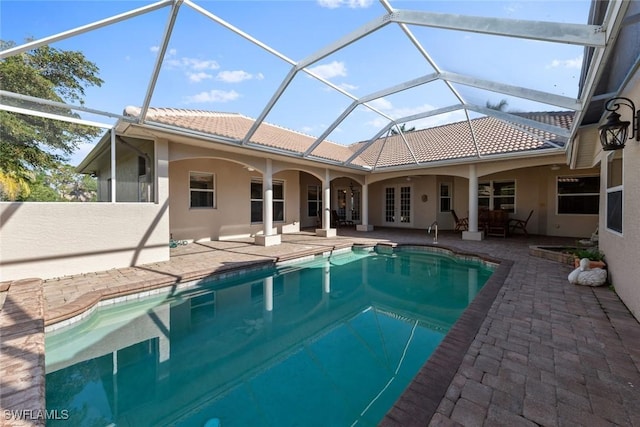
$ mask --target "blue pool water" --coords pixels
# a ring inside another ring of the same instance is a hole
[[[93,315],[71,327],[46,333],[46,409],[68,410],[70,419],[61,421],[66,426],[157,426],[162,425],[195,426],[218,423],[222,426],[376,426],[492,273],[492,268],[478,261],[464,261],[444,255],[419,251],[398,251],[390,254],[364,251],[342,254],[272,270],[250,272],[231,279],[200,284],[190,288],[99,308]]]

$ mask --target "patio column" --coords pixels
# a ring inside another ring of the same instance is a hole
[[[468,191],[469,197],[469,230],[462,233],[462,240],[474,240],[478,241],[483,239],[483,232],[478,232],[478,181],[476,165],[472,163],[469,167],[469,187]]]
[[[365,181],[362,187],[362,198],[361,205],[362,223],[357,225],[356,228],[357,231],[373,231],[373,226],[368,224],[368,204],[369,206],[368,197],[368,176],[365,176]]]
[[[316,235],[322,237],[333,237],[337,235],[336,229],[330,228],[331,222],[331,209],[330,204],[331,194],[330,181],[331,183],[330,173],[329,169],[325,169],[325,178],[323,182],[322,214],[322,229],[316,229]]]
[[[255,243],[261,246],[269,246],[281,244],[281,238],[273,228],[273,191],[272,168],[272,159],[266,159],[266,163],[265,172],[263,176],[263,224],[264,226],[263,235],[256,235],[255,239]]]
[[[110,164],[111,173],[111,177],[110,186],[109,190],[111,194],[111,198],[110,202],[115,204],[116,200],[116,131],[114,126],[110,133],[110,150],[111,148],[110,158],[111,166]]]

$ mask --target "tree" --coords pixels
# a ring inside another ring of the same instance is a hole
[[[408,129],[406,129],[406,124],[402,124],[400,127],[400,131],[403,133],[413,132],[417,129],[414,127],[412,127]],[[394,135],[398,134],[399,132],[394,128],[396,127],[392,127],[391,130],[391,134]]]
[[[487,108],[499,111],[505,111],[506,107],[507,107],[508,103],[506,99],[502,99],[502,100],[497,103],[498,104],[493,104],[489,101],[486,102],[486,108]]]
[[[0,197],[14,200],[20,196],[27,197],[36,176],[40,171],[57,167],[72,154],[80,142],[89,141],[100,134],[101,130],[96,128],[28,115],[0,111]],[[85,86],[101,86],[103,82],[97,75],[99,70],[95,64],[87,60],[80,51],[65,51],[46,46],[0,60],[0,87],[4,90],[54,101],[84,104]],[[42,105],[38,104],[38,110],[67,116],[80,117],[69,109]],[[13,42],[0,41],[0,51],[16,46]],[[14,102],[6,98],[2,102]]]
[[[18,199],[24,201],[48,201],[53,202],[76,201],[96,201],[97,197],[97,180],[87,175],[76,173],[73,166],[64,164],[46,171],[41,171],[36,175],[31,187],[31,193],[27,196],[19,196]]]

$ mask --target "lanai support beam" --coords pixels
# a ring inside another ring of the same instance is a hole
[[[255,244],[262,246],[270,246],[279,245],[281,242],[281,237],[273,227],[273,173],[272,160],[267,157],[265,171],[263,177],[263,223],[264,227],[262,236],[259,234],[255,236]]]
[[[365,175],[365,181],[362,187],[362,201],[361,205],[362,219],[362,223],[357,225],[356,228],[357,231],[373,231],[373,225],[370,225],[368,219],[368,208],[369,202],[368,187],[368,183],[369,177]]]
[[[334,237],[338,234],[335,228],[331,228],[331,206],[330,202],[331,198],[331,189],[330,185],[331,183],[330,170],[325,168],[325,177],[323,181],[322,216],[322,229],[316,229],[316,235],[322,237]]]
[[[469,164],[469,216],[468,214],[469,221],[469,226],[467,231],[463,231],[462,236],[462,240],[472,240],[479,241],[484,239],[484,231],[478,231],[478,180],[476,164]]]

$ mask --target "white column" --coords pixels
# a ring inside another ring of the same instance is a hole
[[[115,204],[116,200],[116,133],[115,127],[111,129],[110,138],[111,154],[110,158],[111,164],[111,198],[110,202]]]
[[[316,229],[316,236],[327,237],[333,237],[337,235],[336,230],[331,228],[331,206],[330,202],[331,198],[330,177],[330,173],[329,169],[325,169],[325,178],[323,184],[322,216],[322,229]]]
[[[281,244],[281,236],[273,232],[273,194],[272,163],[272,159],[266,159],[266,165],[263,177],[263,235],[255,235],[255,243],[262,246],[269,246]]]
[[[331,211],[330,213],[331,206],[330,199],[331,201],[330,174],[329,169],[325,169],[325,176],[323,192],[323,229],[326,230],[330,229],[331,219]]]
[[[462,236],[463,240],[483,240],[483,232],[478,232],[478,179],[476,165],[472,163],[469,167],[469,187],[468,191],[469,197],[469,224],[468,231],[463,231]]]
[[[362,193],[361,191],[362,196],[361,207],[362,223],[357,225],[356,228],[357,231],[373,231],[373,226],[368,224],[368,208],[369,204],[368,197],[368,176],[365,176],[365,181],[362,187]]]
[[[263,182],[263,194],[264,192],[263,201],[263,209],[264,235],[269,236],[273,234],[273,191],[272,168],[272,159],[266,159],[266,165]]]

